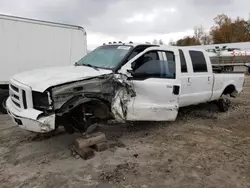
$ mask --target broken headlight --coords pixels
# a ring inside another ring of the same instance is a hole
[[[49,94],[46,92],[43,93],[34,91],[32,92],[33,104],[33,108],[39,110],[43,111],[44,110],[49,110],[51,109],[50,102]]]

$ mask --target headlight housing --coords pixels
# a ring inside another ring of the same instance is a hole
[[[33,91],[32,92],[33,104],[33,108],[39,110],[43,111],[44,110],[50,110],[52,109],[51,104],[51,102],[50,97],[48,92],[42,92],[44,93]]]

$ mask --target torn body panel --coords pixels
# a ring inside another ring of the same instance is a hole
[[[128,96],[123,96],[123,100],[126,100],[129,96],[133,96],[135,94],[131,86],[128,82],[126,82],[124,77],[115,75],[113,74],[108,74],[110,75],[106,75],[89,79],[76,82],[55,87],[51,89],[54,108],[54,110],[58,110],[62,108],[64,106],[65,109],[65,103],[75,98],[79,100],[84,103],[89,101],[92,100],[104,100],[110,103],[111,104],[115,97],[117,92],[121,90],[121,89],[124,90],[127,95]],[[66,111],[59,110],[63,112],[68,112]]]
[[[113,115],[116,120],[122,122],[126,121],[127,113],[127,104],[128,100],[132,100],[131,99],[128,95],[126,91],[127,90],[121,89],[117,91],[115,96],[112,101],[111,110]]]
[[[77,96],[81,100],[91,98],[101,99],[109,101],[112,100],[112,96],[114,95],[116,85],[117,85],[112,75],[104,75],[106,76],[102,76],[89,79],[75,82],[51,88],[52,96],[52,98],[54,106],[54,110],[59,110],[64,104]]]

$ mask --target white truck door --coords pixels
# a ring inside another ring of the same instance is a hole
[[[207,59],[202,51],[194,50],[189,50],[190,61],[192,68],[191,73],[192,73],[188,78],[188,85],[189,85],[191,89],[190,93],[189,98],[190,103],[193,104],[203,103],[209,101],[212,95],[213,83],[213,76],[211,64],[209,60],[210,59]]]
[[[127,104],[127,108],[126,121],[174,121],[177,117],[179,106],[179,101],[180,85],[179,81],[176,77],[176,71],[175,56],[174,52],[169,51],[169,56],[173,55],[172,56],[172,60],[166,61],[163,57],[163,52],[160,50],[153,50],[151,47],[150,51],[147,51],[138,58],[131,64],[132,69],[131,74],[130,81],[136,94],[136,96],[130,99]]]

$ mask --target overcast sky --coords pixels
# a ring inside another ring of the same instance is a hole
[[[250,0],[0,0],[0,13],[58,22],[81,25],[87,30],[89,50],[105,42],[118,40],[140,42],[152,42],[154,38],[163,40],[166,44],[171,40],[176,40],[181,37],[192,34],[194,26],[202,24],[207,30],[213,23],[213,18],[219,14],[224,13],[232,17],[239,16],[248,19],[250,10]]]

